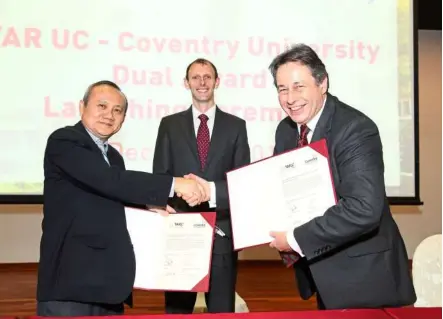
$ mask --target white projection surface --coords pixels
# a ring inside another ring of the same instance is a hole
[[[213,62],[219,70],[221,82],[216,94],[216,101],[220,108],[246,120],[252,159],[256,161],[273,153],[275,127],[285,115],[279,106],[276,92],[268,67],[273,58],[294,43],[304,43],[313,47],[326,65],[330,78],[330,92],[348,104],[364,112],[376,122],[380,130],[384,151],[386,188],[389,196],[415,197],[414,146],[412,11],[410,0],[341,0],[339,5],[335,0],[248,0],[226,1],[180,0],[166,1],[106,0],[78,0],[72,1],[38,0],[29,1],[1,0],[0,5],[0,75],[1,93],[0,142],[5,146],[0,155],[0,195],[41,195],[43,188],[43,156],[47,138],[56,129],[79,121],[78,104],[89,84],[101,80],[111,80],[118,84],[129,98],[129,109],[122,130],[111,139],[112,144],[122,153],[128,169],[152,172],[153,153],[159,122],[162,117],[189,108],[192,95],[182,86],[187,64],[202,56]]]

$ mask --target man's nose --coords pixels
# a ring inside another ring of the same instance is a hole
[[[108,110],[104,112],[104,117],[107,119],[114,120],[114,112],[112,110]]]
[[[297,100],[299,96],[297,92],[293,90],[290,90],[288,93],[288,98],[287,103],[291,105],[295,103]]]

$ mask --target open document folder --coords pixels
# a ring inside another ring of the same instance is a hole
[[[136,261],[136,275],[134,288],[149,290],[187,291],[206,292],[209,288],[210,270],[214,231],[216,217],[215,212],[201,213],[179,213],[162,216],[157,213],[146,210],[130,208],[126,208],[127,227],[133,244]]]
[[[270,231],[290,231],[318,216],[323,215],[325,211],[337,202],[332,178],[326,141],[322,139],[309,145],[258,161],[246,166],[227,172],[227,179],[234,246],[234,250],[270,243],[273,238],[269,236]]]

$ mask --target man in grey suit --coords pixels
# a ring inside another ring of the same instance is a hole
[[[192,93],[192,104],[187,110],[164,117],[159,126],[153,162],[153,173],[158,174],[165,174],[171,176],[184,176],[198,181],[203,188],[206,196],[201,204],[191,207],[187,203],[195,204],[194,199],[190,196],[178,194],[168,204],[178,211],[187,212],[200,212],[215,211],[217,228],[214,240],[213,249],[209,292],[205,295],[208,312],[214,313],[229,312],[235,312],[235,291],[237,272],[237,252],[233,252],[232,234],[229,211],[228,193],[225,172],[250,163],[250,152],[245,121],[233,115],[224,112],[217,107],[215,103],[214,93],[219,84],[219,79],[217,70],[213,63],[205,59],[197,59],[187,67],[184,82],[185,86]],[[197,293],[186,292],[165,292],[166,313],[193,313]]]
[[[333,180],[338,203],[326,210],[323,215],[295,228],[292,232],[271,232],[274,239],[270,245],[280,251],[284,263],[294,268],[301,297],[306,300],[316,293],[319,309],[398,307],[413,304],[416,297],[408,265],[408,258],[403,240],[391,213],[385,191],[383,153],[379,132],[375,123],[363,113],[347,105],[328,92],[329,78],[324,64],[310,47],[300,44],[276,57],[271,64],[270,68],[278,94],[279,103],[288,116],[279,123],[275,137],[275,155],[322,139],[327,141]]]

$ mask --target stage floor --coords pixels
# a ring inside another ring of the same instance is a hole
[[[248,307],[251,312],[285,311],[304,310],[316,310],[316,298],[307,301],[301,300],[297,291],[295,280],[292,269],[287,269],[278,261],[239,261],[237,292],[246,302]],[[35,299],[37,264],[21,265],[0,265],[0,316],[14,315],[23,316],[31,316],[35,314]],[[126,314],[164,314],[163,299],[163,294],[158,292],[135,291],[134,300],[134,309],[127,309]]]

